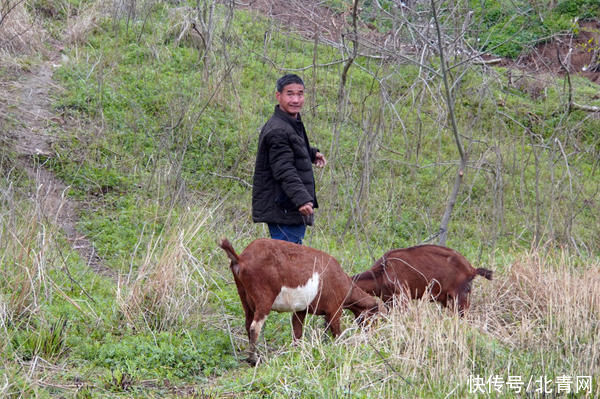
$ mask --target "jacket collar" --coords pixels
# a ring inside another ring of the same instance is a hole
[[[294,118],[289,114],[282,110],[281,110],[279,105],[277,105],[276,104],[274,113],[279,117],[284,120],[294,124],[301,123],[302,123],[301,116],[300,112],[297,117],[298,118]]]

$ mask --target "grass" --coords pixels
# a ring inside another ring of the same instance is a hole
[[[188,215],[180,215],[145,249],[146,263],[121,280],[130,284],[101,283],[109,289],[104,292],[76,256],[68,256],[73,277],[92,294],[96,303],[85,306],[84,297],[72,281],[46,271],[46,285],[52,277],[52,287],[41,285],[43,296],[29,326],[20,326],[16,318],[3,318],[2,328],[11,339],[3,344],[2,357],[5,396],[53,397],[54,392],[88,394],[94,397],[150,397],[157,394],[175,398],[186,386],[214,397],[231,396],[258,397],[472,397],[479,378],[495,380],[496,386],[512,377],[527,382],[545,378],[554,382],[549,386],[558,389],[556,381],[570,379],[573,387],[578,376],[592,376],[591,393],[583,390],[576,397],[598,395],[598,321],[600,317],[599,259],[581,257],[565,249],[498,252],[495,257],[484,257],[477,266],[495,269],[495,280],[475,279],[472,309],[464,320],[426,300],[412,302],[404,309],[393,309],[368,330],[357,330],[348,314],[344,319],[345,333],[334,342],[325,331],[321,317],[308,317],[304,337],[298,346],[292,346],[289,314],[271,314],[267,321],[259,349],[264,362],[254,370],[243,363],[246,344],[241,308],[225,258],[208,238],[208,231],[219,230],[218,211],[193,208]],[[355,243],[336,244],[335,239],[310,230],[313,247],[328,247],[349,272],[366,268],[364,256],[357,258]],[[139,304],[136,299],[159,292],[154,298],[165,302]],[[43,264],[54,264],[59,258],[55,252],[47,251]],[[233,238],[237,249],[249,242],[243,234]],[[501,397],[518,397],[504,382]],[[23,210],[29,200],[16,194],[14,198]],[[18,370],[21,366],[35,371],[26,375]],[[118,295],[119,291],[132,293],[128,300]],[[26,224],[26,219],[17,218],[14,225]],[[52,389],[39,381],[63,387]],[[57,287],[72,300],[66,302]],[[159,312],[163,305],[172,315]],[[61,313],[65,318],[51,320]],[[72,305],[77,302],[85,312]]]
[[[226,235],[238,251],[265,233],[264,226],[252,224],[249,214],[251,174],[257,129],[272,112],[272,84],[283,69],[311,66],[314,42],[288,36],[256,14],[236,11],[230,32],[218,32],[211,64],[200,61],[200,51],[187,42],[175,43],[167,5],[157,5],[144,28],[105,11],[97,2],[62,2],[50,30],[69,25],[66,60],[54,77],[65,89],[59,93],[55,108],[70,122],[59,134],[55,158],[43,161],[70,186],[69,196],[85,204],[77,229],[88,237],[117,276],[114,280],[96,275],[46,214],[42,213],[35,183],[14,172],[16,156],[2,149],[0,191],[0,329],[7,340],[0,340],[0,397],[320,397],[474,397],[478,396],[521,397],[506,383],[512,376],[530,384],[529,395],[536,397],[536,380],[546,378],[557,391],[559,381],[570,381],[574,391],[578,376],[591,376],[589,391],[582,387],[573,397],[599,397],[599,309],[597,169],[598,142],[596,118],[575,112],[565,117],[563,84],[549,77],[542,97],[531,96],[533,83],[512,86],[505,70],[467,71],[455,88],[460,128],[471,160],[452,220],[449,245],[464,253],[474,265],[495,270],[495,280],[476,279],[471,312],[463,320],[432,303],[418,300],[384,315],[369,330],[357,330],[348,314],[344,318],[345,333],[335,341],[324,331],[322,317],[308,317],[303,340],[293,347],[289,314],[270,314],[258,347],[264,362],[257,368],[249,368],[243,361],[247,344],[240,301],[225,256],[214,242]],[[317,175],[320,203],[316,225],[310,228],[305,243],[335,255],[350,275],[364,270],[387,249],[414,245],[435,234],[454,175],[457,156],[435,80],[412,66],[382,65],[360,58],[360,67],[350,69],[347,107],[340,127],[339,159]],[[314,108],[303,114],[312,141],[328,154],[330,148],[339,70],[333,66],[304,73],[308,87],[315,88]],[[573,76],[575,98],[594,104],[598,86]],[[332,48],[318,46],[319,63],[325,64],[340,57]],[[372,74],[385,72],[388,77],[376,82]],[[225,20],[225,9],[217,7],[219,21]],[[383,101],[383,87],[390,101]]]
[[[464,320],[426,301],[414,301],[403,310],[396,308],[383,317],[369,331],[359,331],[352,327],[334,343],[323,339],[322,325],[309,329],[298,347],[287,346],[277,349],[276,355],[266,353],[266,362],[256,371],[251,369],[240,378],[220,378],[219,384],[234,392],[265,394],[269,396],[336,397],[341,396],[370,397],[474,397],[473,382],[480,376],[486,380],[497,377],[497,381],[504,381],[501,397],[519,397],[506,383],[512,377],[520,377],[526,383],[542,378],[554,381],[554,390],[559,379],[576,381],[577,376],[591,376],[594,385],[589,392],[581,391],[575,397],[594,396],[598,394],[598,320],[599,316],[597,260],[584,265],[575,265],[566,252],[543,256],[538,252],[521,255],[491,281],[476,280],[472,309]],[[265,328],[273,328],[268,320]],[[487,384],[484,391],[491,393]]]

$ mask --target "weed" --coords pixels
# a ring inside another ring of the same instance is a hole
[[[81,342],[76,350],[78,355],[100,367],[111,370],[125,370],[129,376],[145,376],[153,378],[167,378],[176,380],[185,379],[204,378],[215,374],[219,374],[237,364],[232,355],[229,337],[222,332],[202,327],[187,332],[169,333],[127,335],[122,337],[114,336],[106,336],[99,342]]]
[[[67,332],[67,322],[66,318],[60,318],[48,324],[42,323],[33,330],[27,330],[16,333],[12,339],[12,345],[25,361],[29,361],[36,357],[41,357],[48,360],[52,360],[61,356],[66,349],[65,341]]]
[[[92,390],[89,386],[85,386],[79,389],[78,389],[75,395],[75,399],[92,399],[93,397]]]
[[[110,376],[108,373],[100,379],[103,382],[104,388],[111,392],[125,392],[131,389],[133,384],[135,383],[135,380],[128,372],[121,369],[110,370]]]

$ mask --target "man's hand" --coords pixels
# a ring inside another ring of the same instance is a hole
[[[312,202],[308,202],[300,207],[299,210],[299,211],[302,215],[307,216],[312,215],[314,212],[313,208],[313,204]]]
[[[315,164],[316,166],[321,168],[324,167],[327,163],[327,161],[323,154],[319,152],[317,152],[315,158]]]

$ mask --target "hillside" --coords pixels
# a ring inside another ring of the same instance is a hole
[[[557,395],[599,396],[600,240],[599,202],[600,102],[600,9],[593,1],[577,0],[550,2],[433,3],[415,2],[352,2],[254,1],[247,4],[204,2],[0,1],[0,124],[0,169],[0,327],[5,338],[0,343],[0,397],[470,397],[497,392],[501,397],[518,397],[517,386],[537,398],[545,389],[535,381],[546,381]],[[308,86],[303,117],[311,140],[327,155],[330,164],[316,175],[320,209],[304,243],[334,255],[349,275],[363,271],[388,249],[440,241],[464,254],[475,266],[494,270],[495,280],[474,283],[471,311],[464,319],[425,300],[392,309],[367,331],[354,327],[349,315],[344,317],[345,333],[336,341],[327,336],[319,317],[308,318],[304,340],[291,346],[289,314],[271,314],[262,333],[259,368],[249,368],[243,361],[247,344],[241,306],[226,259],[215,240],[227,236],[238,251],[268,231],[250,219],[250,195],[258,131],[273,110],[275,78],[288,71],[302,75]]]

